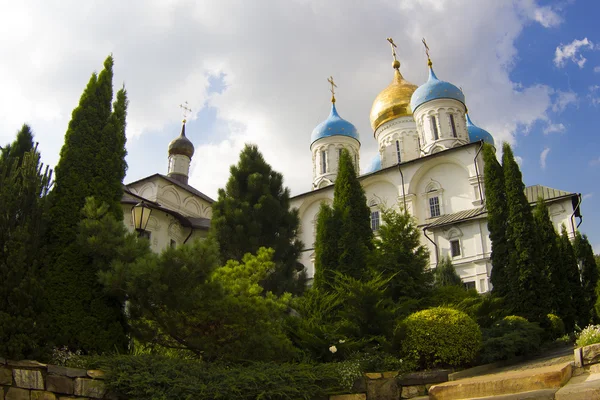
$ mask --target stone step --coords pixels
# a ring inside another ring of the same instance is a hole
[[[573,377],[564,387],[557,391],[555,398],[557,400],[585,400],[600,399],[600,373],[584,373],[580,375]]]
[[[469,400],[555,400],[555,393],[559,390],[555,388],[553,389],[546,389],[524,392],[513,394],[509,394],[471,399]]]
[[[432,386],[429,390],[430,399],[437,400],[448,400],[473,399],[535,391],[547,389],[557,389],[567,383],[572,374],[572,363],[568,362],[550,366],[485,375],[448,382]]]

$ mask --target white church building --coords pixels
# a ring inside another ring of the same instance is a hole
[[[429,80],[418,87],[404,79],[394,52],[392,81],[375,99],[369,116],[379,152],[372,162],[370,169],[359,175],[371,212],[371,226],[376,235],[381,222],[381,209],[386,208],[406,209],[414,218],[422,233],[421,241],[430,251],[430,268],[435,268],[442,257],[449,257],[466,286],[484,292],[490,291],[491,247],[486,219],[482,148],[483,143],[495,144],[492,134],[473,124],[468,114],[464,93],[455,85],[438,79],[429,60]],[[184,120],[181,135],[169,144],[169,170],[167,175],[156,174],[126,185],[122,205],[127,216],[134,204],[143,201],[153,209],[145,234],[149,236],[153,250],[159,251],[167,247],[182,244],[193,238],[205,237],[210,224],[212,199],[187,184],[187,179],[194,146],[186,137]],[[313,130],[310,140],[313,176],[312,190],[293,197],[291,203],[299,212],[301,223],[300,235],[305,247],[300,260],[307,270],[309,277],[314,275],[314,247],[317,213],[322,202],[332,203],[335,181],[341,149],[347,149],[359,169],[361,138],[355,126],[340,117],[336,108],[336,101],[333,97],[329,116]],[[547,202],[552,220],[557,230],[564,224],[572,238],[577,228],[575,218],[580,216],[581,195],[536,185],[525,188],[525,193],[533,207],[540,196]],[[126,218],[126,225],[133,231],[133,223]]]

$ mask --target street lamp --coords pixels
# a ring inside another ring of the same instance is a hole
[[[140,236],[145,232],[151,213],[151,209],[143,200],[133,207],[131,211],[132,213],[132,219],[134,227]]]

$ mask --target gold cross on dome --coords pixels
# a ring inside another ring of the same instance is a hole
[[[188,103],[186,100],[184,104],[180,104],[179,107],[182,109],[183,119],[184,124],[187,120],[187,118],[191,112],[192,111],[190,107],[189,109]]]
[[[428,65],[432,65],[429,52],[429,48],[425,39],[426,38],[422,38],[422,42],[425,48],[426,53],[428,60]]]
[[[333,77],[331,76],[326,80],[330,83],[331,86],[330,90],[332,94],[332,103],[335,103],[335,89],[337,86],[334,82]]]
[[[397,45],[396,45],[391,37],[388,37],[387,40],[390,43],[394,60],[395,61],[397,61],[397,55],[395,50],[397,47]]]

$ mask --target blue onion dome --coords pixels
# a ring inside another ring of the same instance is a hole
[[[454,85],[448,82],[439,80],[436,76],[431,65],[429,67],[429,78],[427,82],[416,89],[411,98],[411,108],[413,113],[421,105],[432,100],[446,98],[458,100],[465,105],[465,97],[462,91]]]
[[[495,147],[494,137],[487,131],[473,124],[470,118],[468,113],[466,114],[467,124],[467,128],[470,142],[476,142],[482,140],[486,143],[490,144]]]
[[[366,173],[372,173],[381,170],[382,166],[380,154],[376,154],[371,161],[370,165],[367,170]]]
[[[176,154],[181,155],[185,155],[191,159],[193,155],[195,150],[193,145],[191,141],[186,137],[185,132],[185,122],[184,120],[181,131],[180,136],[170,142],[168,147],[168,151],[169,155],[174,155]]]
[[[338,113],[335,106],[335,102],[332,102],[331,111],[327,119],[319,124],[313,131],[311,137],[311,145],[317,140],[327,137],[336,136],[345,136],[353,138],[360,142],[359,134],[355,126],[351,123],[341,118]]]

